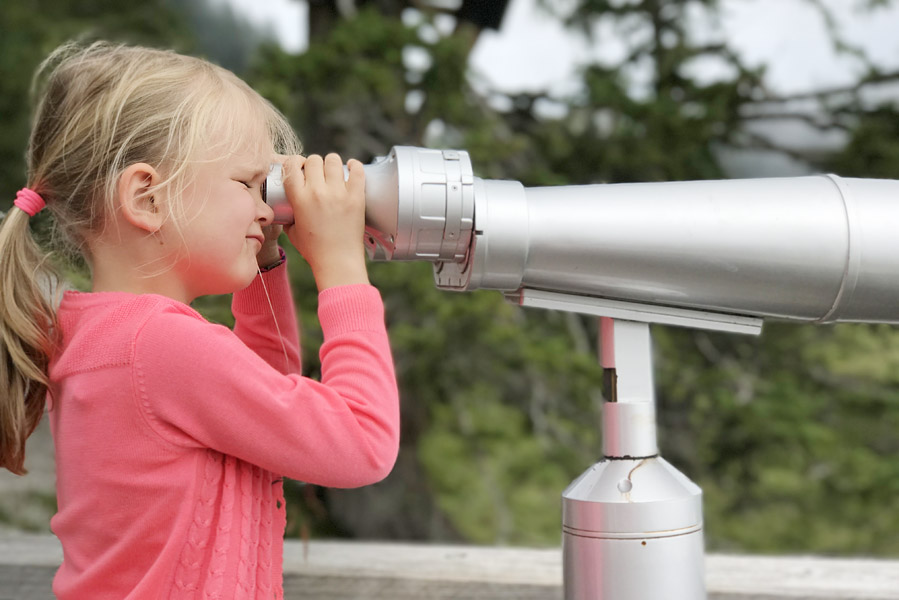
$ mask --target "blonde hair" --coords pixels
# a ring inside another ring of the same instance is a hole
[[[163,181],[146,192],[148,197],[165,187],[172,199],[169,216],[177,221],[180,214],[180,197],[196,161],[207,158],[210,147],[221,147],[223,135],[229,136],[226,153],[245,145],[253,132],[244,125],[248,116],[265,127],[274,152],[297,155],[301,144],[285,117],[234,74],[204,60],[167,51],[97,42],[85,47],[71,42],[58,48],[39,66],[32,85],[38,99],[27,155],[27,186],[42,196],[54,218],[51,245],[69,256],[80,254],[90,261],[87,241],[106,225],[106,217],[115,207],[117,179],[129,165],[144,161],[163,173]],[[41,419],[49,386],[48,367],[59,337],[52,292],[58,280],[44,253],[31,236],[28,214],[13,206],[0,226],[0,466],[23,475],[25,441]]]

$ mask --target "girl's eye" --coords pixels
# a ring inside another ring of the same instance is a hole
[[[240,181],[238,182],[242,184],[248,189],[252,188],[251,187],[249,183],[244,181]]]

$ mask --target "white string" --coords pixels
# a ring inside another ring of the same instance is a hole
[[[257,264],[257,269],[263,288],[275,325],[285,362],[285,373],[289,372],[289,362],[283,338],[268,291],[264,281],[261,270]]]

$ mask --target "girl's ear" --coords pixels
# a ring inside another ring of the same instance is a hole
[[[160,176],[153,167],[145,163],[136,163],[126,168],[120,176],[117,187],[119,208],[124,219],[134,226],[147,232],[154,233],[158,231],[165,219],[165,214],[161,205],[161,197],[155,197],[149,192],[160,180]]]

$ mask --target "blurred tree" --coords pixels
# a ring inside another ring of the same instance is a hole
[[[162,0],[152,0],[125,6],[113,0],[93,0],[89,2],[68,2],[64,0],[14,0],[4,3],[0,12],[0,79],[0,112],[3,116],[3,134],[0,138],[0,188],[5,191],[0,202],[0,211],[11,205],[16,190],[25,184],[25,149],[30,128],[31,106],[29,92],[33,72],[44,57],[57,46],[70,39],[108,39],[179,48],[186,51],[195,50],[191,33],[182,19]]]
[[[0,14],[0,105],[4,135],[0,137],[0,188],[13,191],[0,198],[0,211],[10,206],[16,190],[24,185],[25,157],[32,105],[29,91],[34,70],[53,49],[69,40],[91,41],[99,39],[169,48],[204,56],[237,72],[242,71],[255,48],[272,37],[270,33],[258,30],[233,12],[228,5],[202,0],[150,0],[125,6],[115,0],[92,0],[88,2],[68,2],[64,0],[12,0],[3,4]]]
[[[163,0],[170,10],[184,20],[192,36],[195,54],[199,54],[236,73],[243,73],[258,46],[265,42],[271,42],[274,38],[274,32],[260,29],[250,24],[246,18],[236,13],[228,2],[211,2],[207,0]]]

